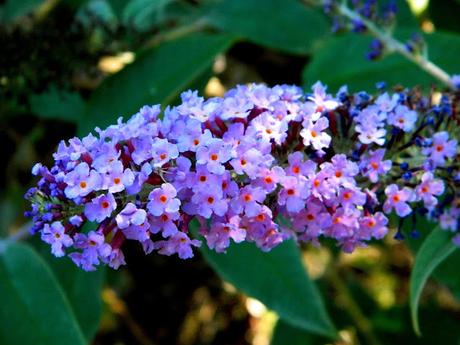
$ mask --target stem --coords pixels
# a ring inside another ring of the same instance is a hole
[[[389,52],[396,52],[415,64],[430,75],[444,84],[451,89],[456,89],[451,79],[450,75],[423,55],[419,54],[413,54],[406,49],[405,45],[398,40],[394,38],[391,34],[380,28],[373,22],[363,17],[348,7],[343,3],[337,4],[336,9],[341,15],[353,21],[358,21],[364,24],[364,25],[371,34],[382,42]]]
[[[337,291],[338,297],[343,304],[345,310],[353,321],[355,325],[358,330],[364,337],[368,345],[381,345],[380,341],[377,338],[373,331],[372,323],[366,318],[359,305],[355,300],[349,290],[344,281],[340,276],[335,267],[331,267],[327,275],[332,284]]]

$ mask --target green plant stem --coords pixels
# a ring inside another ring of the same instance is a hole
[[[421,54],[414,54],[408,51],[405,45],[395,38],[388,32],[381,29],[373,22],[363,17],[354,11],[347,7],[345,3],[339,3],[336,8],[339,14],[353,21],[358,21],[362,23],[373,36],[381,41],[389,52],[396,52],[415,64],[423,70],[450,88],[455,89],[454,85],[449,74],[442,69],[427,58]]]
[[[374,333],[373,328],[371,323],[364,314],[361,309],[359,305],[353,297],[346,284],[339,274],[336,267],[331,267],[328,271],[327,276],[332,285],[336,290],[338,294],[338,297],[342,303],[345,310],[349,315],[358,330],[364,337],[368,345],[381,345],[380,341],[379,341]]]

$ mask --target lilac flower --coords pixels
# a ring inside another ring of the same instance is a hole
[[[168,238],[168,240],[159,241],[154,244],[159,253],[170,256],[177,253],[181,259],[185,259],[193,257],[192,247],[199,247],[201,243],[197,240],[191,240],[185,233],[181,232],[177,232],[177,233]]]
[[[245,212],[246,215],[250,217],[257,215],[261,209],[261,203],[265,200],[266,192],[262,188],[256,187],[246,186],[240,190],[238,197],[234,198],[231,202],[231,206],[234,211],[238,214]]]
[[[273,191],[277,188],[278,183],[279,183],[283,180],[285,176],[285,171],[280,167],[276,166],[271,169],[265,168],[260,168],[258,175],[258,179],[254,183],[255,186],[260,187],[264,189],[269,193]],[[300,172],[300,167],[299,170]]]
[[[386,142],[384,137],[386,134],[386,130],[382,128],[377,127],[371,124],[364,124],[362,125],[356,125],[355,129],[359,134],[358,138],[360,142],[367,145],[374,143],[381,146]]]
[[[283,188],[278,195],[278,205],[286,205],[286,209],[290,212],[294,213],[300,211],[305,205],[305,200],[309,195],[309,191],[306,183],[302,180],[292,176],[287,176],[283,182]]]
[[[364,173],[363,175],[368,177],[371,182],[375,183],[379,180],[379,175],[385,175],[391,169],[392,165],[391,160],[387,160],[383,161],[385,153],[385,149],[379,149],[374,151],[370,150],[367,158],[363,159],[359,164],[360,168]]]
[[[230,244],[230,239],[232,239],[235,243],[239,243],[245,240],[246,236],[246,231],[239,227],[239,222],[240,218],[237,216],[232,216],[228,223],[218,222],[214,222],[208,230],[204,230],[204,235],[207,241],[209,248],[213,249],[219,253],[225,252],[225,250]]]
[[[445,230],[449,230],[453,232],[455,232],[457,229],[458,218],[454,213],[452,209],[448,209],[443,212],[439,218],[441,228]]]
[[[341,204],[344,208],[348,208],[350,207],[352,208],[356,206],[361,206],[365,204],[366,200],[366,194],[355,188],[345,188],[340,191],[339,196],[339,200]]]
[[[313,94],[312,96],[308,97],[308,99],[314,102],[317,107],[317,111],[320,112],[324,110],[333,110],[339,106],[339,103],[330,96],[326,94],[326,91],[327,87],[326,87],[319,82],[317,82],[312,86]]]
[[[65,229],[61,222],[55,220],[51,225],[45,224],[42,232],[41,239],[45,242],[51,245],[51,251],[53,255],[57,257],[61,257],[65,255],[63,248],[65,247],[69,247],[74,243],[71,237],[65,233]]]
[[[152,166],[155,168],[161,167],[172,159],[178,158],[179,152],[176,145],[169,143],[167,139],[163,139],[155,138],[154,142],[153,142],[151,150],[152,152],[153,162]]]
[[[289,165],[286,171],[286,175],[299,176],[299,174],[308,177],[310,177],[314,175],[316,171],[317,165],[316,163],[310,160],[306,160],[304,163],[304,157],[303,152],[297,151],[288,156],[288,161]]]
[[[180,200],[176,198],[177,192],[173,185],[167,183],[163,183],[160,188],[154,189],[149,195],[148,199],[150,200],[147,205],[147,207],[150,213],[155,216],[159,216],[166,212],[168,213],[177,212],[181,203]]]
[[[421,180],[421,184],[418,185],[415,190],[416,194],[419,199],[423,200],[425,208],[429,209],[433,209],[433,207],[437,205],[438,201],[436,197],[443,194],[444,190],[444,185],[443,181],[434,178],[433,174],[430,172],[425,172],[422,176]]]
[[[403,130],[405,132],[409,132],[413,130],[418,117],[416,112],[411,110],[407,107],[403,105],[399,105],[395,108],[394,112],[390,113],[388,119],[388,123]]]
[[[327,133],[323,132],[324,129],[328,128],[329,122],[326,117],[321,117],[314,123],[310,120],[302,122],[303,128],[300,133],[303,139],[303,144],[308,147],[309,145],[313,146],[315,150],[321,150],[330,146],[331,138]]]
[[[105,243],[105,239],[103,235],[94,231],[90,231],[87,235],[80,233],[76,234],[74,240],[75,248],[84,250],[80,253],[76,252],[69,254],[69,256],[74,262],[77,266],[82,267],[85,271],[91,271],[95,270],[94,264],[99,266],[100,260],[105,261],[111,254],[111,247],[109,244]]]
[[[65,193],[68,198],[72,199],[80,196],[81,197],[88,195],[91,192],[99,189],[101,185],[102,179],[100,175],[94,170],[90,170],[88,163],[82,162],[76,166],[73,170],[66,175],[64,181],[68,185],[65,189]]]
[[[409,215],[412,211],[411,207],[409,206],[407,202],[411,202],[415,200],[415,195],[412,189],[405,187],[400,190],[396,184],[392,184],[385,188],[385,192],[387,199],[383,205],[383,209],[385,213],[390,213],[393,208],[394,208],[398,216],[403,217]]]
[[[111,193],[109,193],[106,195],[103,194],[91,200],[91,202],[85,205],[84,213],[88,220],[93,221],[101,222],[105,219],[111,216],[112,212],[116,209],[117,205],[115,199]]]
[[[109,165],[108,173],[104,177],[103,184],[103,188],[108,190],[111,193],[115,193],[120,192],[133,184],[135,177],[133,173],[130,168],[124,169],[123,165],[120,161],[116,161]]]
[[[227,199],[222,199],[222,191],[216,187],[215,189],[206,191],[202,191],[194,194],[191,200],[195,205],[196,214],[208,219],[213,214],[220,216],[224,216],[227,211],[228,207]]]
[[[327,234],[330,234],[330,236],[339,240],[346,239],[344,238],[352,237],[355,231],[358,230],[359,226],[358,218],[360,214],[358,210],[350,208],[343,208],[339,207],[332,216],[332,223],[330,227],[326,231]]]
[[[245,173],[250,177],[253,178],[255,177],[260,167],[266,166],[270,163],[262,153],[258,150],[254,148],[251,148],[246,151],[238,153],[238,158],[232,159],[230,162],[234,169],[235,173],[241,175]]]
[[[148,242],[150,239],[150,230],[149,232],[150,225],[148,222],[144,221],[144,222],[138,225],[134,224],[134,223],[130,225],[130,226],[123,229],[122,230],[123,234],[127,239],[139,241],[139,242],[144,243]]]
[[[434,134],[432,140],[432,146],[423,149],[422,153],[428,156],[433,163],[437,166],[444,166],[446,159],[452,158],[456,155],[457,145],[457,140],[453,139],[449,141],[449,136],[448,132],[443,131]]]
[[[164,213],[157,217],[152,217],[150,222],[151,226],[150,227],[150,231],[155,234],[161,231],[164,238],[169,237],[173,235],[179,231],[175,222],[175,221],[179,219],[179,212],[174,212],[170,213]]]
[[[375,103],[379,108],[380,111],[388,113],[390,112],[397,106],[399,97],[397,94],[393,94],[391,98],[388,93],[385,93],[381,95],[376,99]]]
[[[147,217],[146,211],[142,209],[138,209],[133,203],[128,203],[125,207],[115,218],[118,228],[125,229],[133,225],[140,226],[146,222],[146,215]]]
[[[360,228],[360,237],[363,239],[368,240],[372,237],[377,239],[381,239],[387,234],[388,230],[387,223],[388,225],[388,220],[382,212],[378,212],[373,215],[370,215],[363,217],[359,220]]]
[[[223,164],[230,160],[232,156],[231,148],[221,140],[215,139],[207,145],[199,147],[196,153],[197,163],[202,165],[206,165],[207,169],[212,173],[220,175],[224,174],[225,168]]]

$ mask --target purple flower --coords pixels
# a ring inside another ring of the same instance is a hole
[[[453,232],[457,231],[457,224],[459,220],[459,217],[453,212],[453,208],[444,211],[439,218],[441,228],[445,230],[449,230]]]
[[[318,81],[312,86],[313,94],[312,96],[308,97],[308,99],[314,102],[317,108],[315,111],[320,112],[324,110],[333,110],[339,106],[339,102],[335,100],[329,95],[326,94],[327,87],[323,85]]]
[[[177,212],[179,209],[181,203],[179,199],[176,198],[177,192],[173,185],[167,183],[163,183],[160,188],[154,189],[149,195],[149,200],[147,207],[150,213],[155,216],[159,216],[166,212],[168,213]]]
[[[92,199],[90,203],[85,204],[84,215],[91,221],[95,221],[99,223],[105,219],[111,216],[112,212],[117,208],[117,204],[112,194],[108,193],[107,195],[101,195],[93,199]]]
[[[394,111],[394,112],[390,113],[388,117],[388,123],[403,130],[405,132],[409,132],[413,130],[418,117],[416,112],[411,110],[407,107],[403,105],[398,105]]]
[[[377,239],[381,239],[387,234],[388,230],[387,223],[388,225],[388,220],[382,212],[378,212],[373,215],[370,215],[363,217],[359,220],[360,228],[360,239],[370,240],[372,237]]]
[[[382,128],[377,127],[372,124],[364,124],[362,125],[357,125],[355,128],[356,132],[360,133],[358,137],[361,143],[368,145],[374,143],[381,146],[385,143],[386,130]]]
[[[444,190],[444,185],[443,181],[438,179],[434,179],[434,175],[430,172],[426,172],[422,175],[421,182],[415,189],[416,194],[419,199],[423,200],[425,206],[428,210],[433,209],[437,205],[438,201],[436,197],[443,194]]]
[[[403,217],[409,215],[412,211],[411,207],[409,206],[407,202],[411,202],[415,200],[415,195],[412,189],[405,187],[400,190],[396,184],[392,184],[385,188],[385,192],[387,199],[383,205],[383,209],[385,213],[390,213],[392,210],[394,208],[398,216]]]
[[[299,211],[305,207],[305,200],[310,194],[305,181],[300,179],[293,176],[286,176],[283,182],[283,189],[279,192],[278,197],[278,205],[286,205],[287,211],[295,213]]]
[[[146,222],[146,217],[147,215],[145,209],[139,209],[132,203],[128,203],[120,213],[115,218],[117,225],[119,229],[125,229],[133,225],[140,226]]]
[[[216,139],[206,145],[207,146],[200,146],[196,152],[197,164],[205,165],[209,171],[218,175],[222,175],[225,170],[224,164],[232,158],[232,153],[231,148],[220,139]]]
[[[206,191],[201,191],[194,194],[191,200],[194,205],[193,210],[199,215],[207,219],[211,217],[212,214],[215,214],[219,216],[224,216],[228,208],[228,203],[226,199],[222,199],[222,191],[218,188],[210,189]]]
[[[448,132],[443,131],[434,134],[432,140],[432,146],[423,149],[422,153],[428,156],[431,161],[437,166],[445,166],[445,160],[449,158],[453,158],[456,154],[457,144],[457,140],[453,139],[449,141],[449,136]]]
[[[192,246],[199,247],[201,243],[197,240],[191,240],[185,233],[181,232],[177,232],[166,240],[156,242],[154,245],[160,254],[167,255],[169,256],[177,253],[181,259],[187,259],[193,257]]]
[[[68,198],[72,199],[80,196],[81,197],[88,195],[91,192],[99,189],[101,185],[102,179],[100,175],[94,170],[90,171],[89,167],[87,163],[84,162],[79,164],[71,171],[65,176],[64,181],[67,185],[65,189],[65,193]]]
[[[155,169],[161,167],[172,159],[178,158],[179,152],[177,146],[174,144],[169,143],[167,139],[155,138],[152,145],[151,149],[153,161],[152,165]]]
[[[239,223],[240,219],[238,216],[232,216],[228,223],[218,222],[213,222],[209,230],[203,229],[203,232],[208,244],[209,248],[213,249],[219,253],[225,252],[226,248],[230,245],[230,239],[232,239],[235,243],[239,243],[245,240],[246,236],[246,231],[239,227]]]
[[[287,175],[297,176],[302,175],[307,177],[311,177],[315,174],[317,166],[315,162],[308,160],[304,162],[304,156],[302,152],[296,151],[288,156],[288,161],[289,165],[286,171]]]
[[[179,231],[175,222],[175,221],[179,219],[179,212],[174,212],[170,213],[164,213],[157,217],[152,217],[151,222],[150,231],[155,234],[161,231],[164,238],[169,237],[173,235]]]
[[[50,224],[45,224],[42,232],[41,239],[45,242],[51,245],[51,251],[54,256],[59,257],[64,256],[64,252],[63,247],[69,247],[74,243],[71,237],[65,233],[65,229],[61,222],[56,221]]]
[[[285,172],[280,166],[276,166],[271,169],[265,168],[260,168],[258,175],[258,179],[254,183],[255,186],[260,187],[264,189],[269,193],[273,191],[277,188],[278,183],[279,183],[285,178]]]
[[[122,231],[124,235],[127,239],[136,240],[142,243],[144,243],[150,241],[150,224],[145,221],[138,225],[133,223],[131,223],[131,225],[127,227],[122,229]]]
[[[244,152],[238,152],[238,156],[230,161],[230,164],[233,166],[235,173],[240,174],[238,175],[247,174],[251,178],[255,178],[259,169],[264,166],[268,166],[272,161],[267,159],[266,155],[264,155],[258,150],[254,148],[251,148]]]
[[[310,120],[302,122],[303,128],[300,133],[303,139],[303,144],[308,147],[309,145],[313,146],[315,150],[321,150],[330,146],[331,137],[326,133],[322,131],[329,127],[329,121],[324,117],[320,117],[315,123]]]
[[[82,268],[87,271],[91,271],[95,270],[94,264],[99,266],[100,260],[106,262],[108,258],[111,254],[111,246],[105,242],[104,235],[94,231],[90,231],[87,235],[80,233],[76,234],[74,240],[75,244],[75,248],[84,250],[80,253],[78,252],[74,252],[68,255],[74,262],[78,266]]]
[[[255,216],[260,212],[261,208],[261,204],[265,199],[266,195],[266,191],[259,187],[246,186],[240,190],[239,195],[231,201],[231,206],[234,211],[239,214],[243,212],[249,217]]]
[[[344,208],[353,208],[356,206],[361,206],[365,204],[366,200],[366,194],[355,188],[345,188],[340,190],[339,196],[339,200],[341,204]]]
[[[370,150],[368,156],[360,162],[359,166],[364,173],[363,175],[368,177],[371,182],[375,183],[379,180],[379,175],[385,175],[391,169],[392,165],[391,160],[387,160],[383,161],[385,153],[385,149],[379,149],[374,151]]]
[[[349,237],[352,237],[355,231],[358,230],[359,226],[358,218],[360,213],[357,209],[347,208],[343,208],[339,207],[332,216],[332,223],[330,227],[326,231],[327,234],[335,239],[342,240]]]
[[[130,168],[124,169],[123,164],[119,161],[114,161],[109,167],[108,173],[104,177],[103,184],[103,188],[108,190],[111,193],[115,193],[119,192],[132,185],[134,181],[135,177],[133,173]]]

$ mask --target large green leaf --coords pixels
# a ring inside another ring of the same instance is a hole
[[[211,24],[225,31],[239,35],[255,43],[296,54],[308,54],[318,39],[328,35],[330,31],[329,24],[325,16],[317,9],[309,8],[298,0],[220,0],[213,6],[208,14],[208,18]]]
[[[309,277],[302,263],[298,246],[291,240],[283,243],[267,253],[263,252],[250,243],[231,245],[226,254],[219,254],[209,249],[206,245],[202,245],[201,250],[205,258],[216,271],[226,280],[233,284],[244,292],[258,299],[271,309],[278,313],[280,317],[291,324],[304,330],[330,337],[335,337],[335,330],[328,315],[321,297],[316,287]]]
[[[42,241],[35,235],[30,242],[39,253],[46,261],[60,284],[66,296],[70,303],[71,307],[80,326],[81,330],[88,342],[93,338],[98,328],[102,310],[102,290],[104,279],[104,269],[100,266],[97,271],[91,272],[87,272],[77,267],[68,257],[62,258],[56,258],[50,252],[50,246]]]
[[[312,334],[302,329],[300,329],[289,324],[280,319],[277,323],[275,327],[271,341],[270,345],[322,345],[326,343],[325,339]]]
[[[80,134],[85,134],[96,126],[105,126],[115,122],[119,116],[129,116],[138,110],[142,105],[156,103],[166,103],[174,98],[211,65],[216,55],[226,50],[233,43],[233,38],[227,35],[195,34],[173,41],[167,42],[155,48],[150,49],[140,54],[133,63],[105,81],[94,93],[90,99],[87,107],[87,111],[80,124]]]
[[[303,75],[304,85],[309,86],[319,80],[329,85],[334,90],[343,85],[348,85],[351,91],[364,90],[371,91],[377,82],[385,81],[390,85],[401,84],[408,87],[420,84],[428,87],[435,79],[415,65],[396,53],[386,57],[379,61],[369,61],[365,57],[371,38],[366,36],[360,36],[353,34],[347,34],[323,42],[316,51],[310,64],[306,66]],[[430,58],[449,73],[453,74],[459,71],[458,58],[460,54],[460,35],[443,32],[436,32],[425,37],[429,47]],[[408,37],[410,32],[407,32],[401,36]]]
[[[2,298],[2,305],[0,309],[0,344],[5,345],[84,345],[86,342],[79,327],[68,301],[54,276],[43,260],[29,247],[23,244],[1,241],[0,246],[0,294]]]
[[[437,266],[447,258],[451,254],[455,251],[456,247],[451,240],[452,236],[449,232],[443,231],[438,227],[433,229],[429,235],[425,240],[418,251],[416,256],[414,265],[410,279],[410,302],[411,316],[414,329],[417,334],[420,334],[420,330],[417,313],[420,297],[424,286],[429,277]]]
[[[0,23],[5,22],[12,21],[21,16],[23,16],[33,11],[42,4],[45,0],[7,0],[4,4],[0,5]]]

